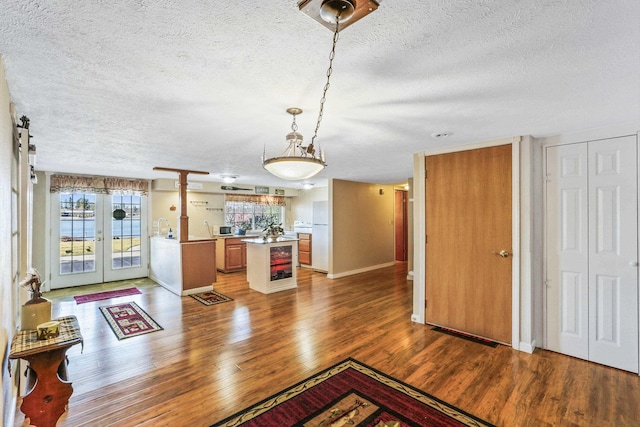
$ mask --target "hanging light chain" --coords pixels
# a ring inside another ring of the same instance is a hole
[[[332,66],[335,56],[335,52],[336,46],[339,36],[339,22],[340,12],[336,16],[336,23],[335,30],[333,38],[332,49],[329,55],[329,66],[326,73],[327,79],[323,89],[322,97],[321,97],[318,117],[314,134],[309,147],[312,149],[314,145],[323,116],[324,104],[326,100],[326,95],[328,90],[330,86],[330,78],[333,70]]]

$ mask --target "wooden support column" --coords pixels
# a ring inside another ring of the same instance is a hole
[[[187,177],[189,173],[208,175],[210,172],[160,167],[153,167],[154,170],[177,172],[179,176],[179,200],[180,208],[179,233],[179,242],[185,242],[189,240],[189,218],[187,214],[187,188],[188,182]]]

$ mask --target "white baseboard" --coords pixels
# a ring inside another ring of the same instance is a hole
[[[335,279],[348,276],[357,274],[374,270],[391,266],[395,265],[395,261],[387,263],[371,266],[359,269],[349,271],[335,274],[327,274],[327,278],[331,279]]]
[[[519,350],[530,354],[533,353],[536,347],[536,343],[534,339],[531,343],[527,343],[521,342],[519,344]]]

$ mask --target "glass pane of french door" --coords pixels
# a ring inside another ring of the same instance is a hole
[[[52,257],[51,280],[51,288],[67,287],[100,282],[103,276],[102,267],[102,254],[103,250],[102,231],[102,215],[101,196],[94,193],[57,193],[52,195],[52,228],[51,251]]]
[[[52,193],[52,236],[51,251],[52,255],[51,284],[52,289],[143,277],[147,277],[147,226],[146,215],[147,201],[146,197],[126,195],[106,195],[90,193]]]
[[[110,197],[110,204],[105,209],[105,218],[108,218],[109,226],[105,226],[105,249],[104,253],[105,259],[104,282],[147,276],[147,230],[146,211],[147,201],[146,197],[131,195],[113,195],[104,197]]]

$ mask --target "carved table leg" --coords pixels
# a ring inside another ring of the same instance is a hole
[[[37,379],[34,388],[24,396],[21,410],[30,420],[30,424],[39,427],[55,427],[58,419],[65,411],[66,406],[73,390],[70,382],[60,379],[58,375],[58,370],[61,363],[65,363],[65,355],[67,348],[62,348],[44,352],[25,357],[29,363],[29,368],[35,372]]]

